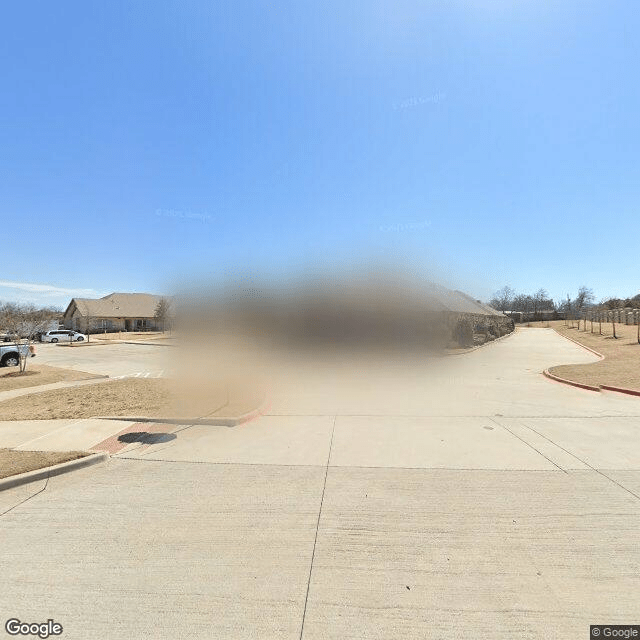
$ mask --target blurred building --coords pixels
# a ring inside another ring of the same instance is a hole
[[[163,330],[163,322],[155,317],[157,306],[163,296],[144,293],[113,293],[98,299],[80,298],[73,298],[64,313],[62,322],[65,328],[85,332],[140,331]]]

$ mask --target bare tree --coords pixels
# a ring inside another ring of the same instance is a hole
[[[512,309],[515,292],[510,286],[505,286],[494,294],[490,302],[490,305],[503,312]]]
[[[548,297],[547,292],[541,288],[533,295],[534,319],[542,307],[541,306]]]
[[[60,317],[59,309],[48,307],[39,308],[31,304],[5,303],[0,308],[0,324],[16,337],[16,343],[19,347],[23,345],[28,348],[18,350],[20,358],[20,373],[25,372],[28,359],[32,352],[32,344],[36,335],[47,330],[53,321]]]
[[[574,301],[575,307],[578,313],[580,313],[587,308],[592,305],[595,298],[593,290],[585,286],[581,286],[578,291],[578,293]]]
[[[567,298],[564,304],[565,314],[565,323],[568,327],[571,320],[571,328],[572,326],[572,317],[573,307],[571,299],[569,294],[567,294]]]
[[[594,298],[593,290],[585,286],[581,286],[575,299],[573,300],[567,295],[566,307],[571,316],[577,320],[578,325],[578,329],[580,329],[580,320],[582,315],[584,322],[584,329],[586,332],[586,310],[593,304]]]
[[[154,317],[157,321],[162,323],[162,328],[163,334],[165,331],[166,323],[169,318],[170,312],[170,308],[171,304],[169,300],[163,297],[158,302],[155,309]]]
[[[518,294],[513,298],[512,302],[512,306],[513,310],[521,312],[526,312],[528,305],[528,300],[529,296],[522,294]]]
[[[598,313],[598,321],[600,325],[600,335],[602,335],[602,309],[600,309],[600,310]]]

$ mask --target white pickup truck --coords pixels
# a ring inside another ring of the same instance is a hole
[[[30,357],[35,357],[35,346],[24,344],[8,344],[0,343],[0,366],[18,366],[20,354]]]

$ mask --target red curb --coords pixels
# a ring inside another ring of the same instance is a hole
[[[635,396],[640,396],[640,391],[631,389],[623,388],[616,387],[607,385],[600,385],[600,388],[605,390],[617,392]]]
[[[271,399],[260,407],[242,416],[243,420],[237,426],[243,425],[253,421],[258,418],[264,416],[271,409],[272,405]]]
[[[640,397],[640,390],[637,390],[606,385],[594,386],[569,380],[555,375],[544,369],[543,374],[548,378],[561,383],[581,388],[587,390],[600,392],[604,390]]]
[[[602,388],[582,383],[572,381],[555,375],[551,373],[547,369],[543,371],[543,375],[550,379],[558,382],[587,390],[592,391],[600,392]]]

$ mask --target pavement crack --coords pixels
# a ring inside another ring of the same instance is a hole
[[[320,522],[325,493],[331,454],[337,416],[334,414],[329,450],[325,467],[325,472],[320,504],[316,525],[316,528],[312,553],[304,605],[301,627],[299,639],[302,640],[303,636],[309,594],[316,549]]]
[[[567,474],[568,472],[547,456],[528,442],[519,436],[506,426],[502,424],[497,420],[493,418],[488,418],[493,422],[507,431],[512,435],[529,447],[556,467],[561,471]]]
[[[623,485],[600,470],[594,467],[585,460],[582,459],[567,449],[556,443],[551,439],[523,422],[520,423],[525,427],[551,443],[577,460],[589,468],[637,499],[640,500],[640,496]]]
[[[0,514],[0,518],[1,517],[20,506],[38,495],[43,492],[47,489],[49,479],[50,475],[47,475],[44,486],[39,490],[11,507]]]

